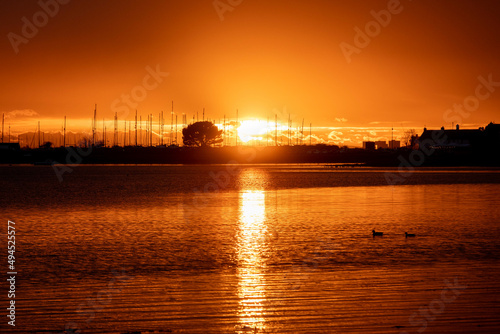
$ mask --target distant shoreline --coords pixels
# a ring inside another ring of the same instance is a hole
[[[20,163],[22,164],[13,163],[9,164],[5,163],[0,163],[0,168],[57,168],[65,166],[72,168],[99,167],[120,167],[131,168],[135,167],[139,168],[156,167],[180,168],[187,167],[206,167],[221,168],[225,166],[235,166],[238,168],[283,168],[294,169],[294,167],[309,171],[315,169],[327,172],[329,171],[348,172],[384,172],[411,173],[428,173],[435,172],[458,173],[464,172],[473,173],[500,173],[500,166],[425,166],[415,167],[411,172],[399,169],[397,166],[377,166],[359,165],[355,166],[338,164],[338,168],[333,167],[328,164],[320,163],[252,163],[230,164],[155,164],[151,163],[131,164],[121,164],[117,163],[99,164],[34,164]]]
[[[432,154],[424,155],[421,151],[408,148],[369,150],[354,148],[339,148],[338,146],[322,145],[304,146],[255,146],[221,147],[140,147],[133,146],[123,147],[90,147],[86,148],[70,147],[0,150],[0,164],[7,164],[50,165],[54,164],[75,165],[85,164],[124,165],[148,165],[155,164],[166,165],[201,164],[308,164],[336,164],[344,166],[389,167],[413,168],[422,167],[500,167],[500,151],[470,150],[435,150]]]

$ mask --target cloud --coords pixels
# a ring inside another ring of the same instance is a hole
[[[313,134],[311,137],[312,138],[314,143],[318,144],[319,143],[326,143],[327,141],[322,138],[318,136]],[[308,138],[306,139],[309,139],[309,135]]]
[[[348,120],[344,118],[335,118],[335,121],[340,122],[347,122]]]
[[[377,141],[381,138],[375,137],[369,137],[371,136],[364,135],[363,137],[363,141]]]
[[[344,134],[341,132],[335,131],[331,131],[328,135],[328,139],[330,140],[337,141],[341,141],[344,139],[339,136],[341,136]]]
[[[35,111],[31,109],[24,109],[22,110],[15,110],[8,112],[5,113],[5,119],[7,120],[18,119],[29,118],[37,116],[39,116],[39,114]]]
[[[474,123],[467,123],[465,124],[459,124],[460,127],[468,128],[479,129],[477,128],[485,126],[484,124]]]

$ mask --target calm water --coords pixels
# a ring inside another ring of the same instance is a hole
[[[186,333],[499,333],[500,326],[500,172],[496,170],[472,169],[426,169],[404,175],[404,184],[387,186],[386,173],[398,170],[358,168],[327,168],[315,165],[248,166],[87,166],[75,168],[59,182],[51,166],[0,167],[3,249],[6,243],[7,218],[16,221],[17,281],[15,331],[23,333],[59,333],[66,328],[77,328],[83,333],[169,332]],[[385,232],[383,237],[372,238],[371,229]],[[0,330],[10,330],[4,313]],[[2,293],[2,310],[7,306],[6,293]],[[404,231],[417,234],[415,238],[404,238]]]

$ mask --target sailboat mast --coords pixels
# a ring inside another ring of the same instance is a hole
[[[277,121],[277,114],[275,114],[275,146],[279,146],[277,144],[277,128],[278,130]]]
[[[149,146],[149,119],[150,115],[148,113],[147,117],[146,126],[146,146]]]
[[[95,144],[96,128],[96,111],[97,105],[95,104],[94,114],[93,114],[92,131],[92,146],[96,145]]]
[[[118,132],[117,134],[118,128],[118,123],[117,112],[115,112],[114,121],[114,123],[113,146],[118,146]]]
[[[66,147],[66,116],[64,116],[64,120],[63,133],[63,147]]]
[[[291,118],[289,113],[288,122],[288,143],[289,147],[291,143],[291,133],[292,123]]]
[[[162,109],[160,119],[161,117],[160,124],[161,122],[160,131],[160,137],[161,145],[164,145],[164,114]]]
[[[174,111],[174,107],[173,103],[174,103],[172,100],[171,120],[170,137],[170,145],[172,145],[173,139],[173,119]]]
[[[301,130],[301,145],[305,144],[303,143],[304,139],[304,118],[303,118]]]
[[[266,146],[269,146],[269,116],[267,116],[267,120],[266,135]]]

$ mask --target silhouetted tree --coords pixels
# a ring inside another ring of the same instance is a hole
[[[51,149],[53,145],[53,143],[49,141],[48,141],[44,143],[40,146],[40,148],[45,149]]]
[[[183,138],[183,142],[185,146],[196,146],[200,147],[204,146],[208,146],[220,143],[223,141],[222,136],[223,131],[218,129],[212,122],[206,121],[196,122],[190,125],[182,130]]]
[[[402,140],[404,146],[409,146],[411,145],[411,141],[412,137],[416,135],[416,130],[414,129],[410,129],[405,131],[404,132]]]

